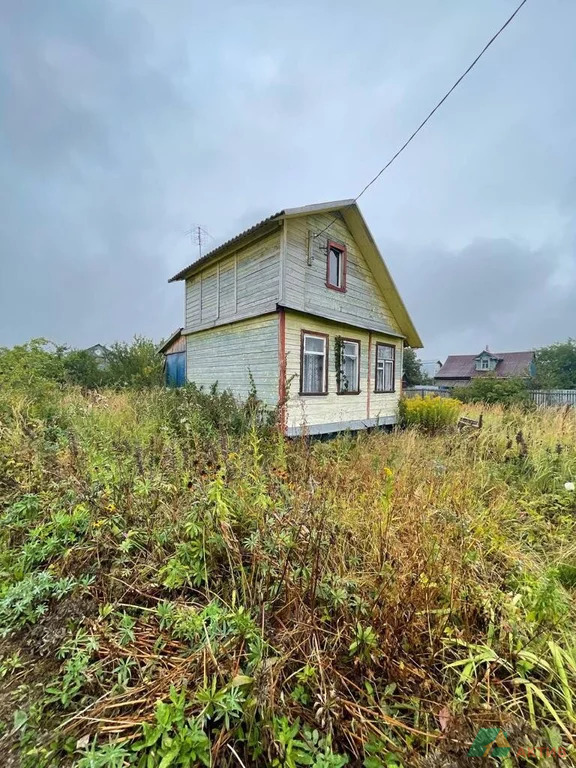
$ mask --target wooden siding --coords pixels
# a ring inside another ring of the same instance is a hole
[[[377,423],[395,423],[401,388],[402,354],[402,342],[397,338],[316,318],[305,314],[285,311],[285,344],[287,401],[286,414],[288,433],[293,434],[303,425],[309,426],[311,432],[316,432],[319,425],[331,425],[332,432],[335,424],[362,426]],[[328,334],[328,394],[309,396],[299,395],[301,330]],[[361,344],[360,373],[360,394],[338,394],[335,367],[335,336],[359,340]],[[395,393],[374,393],[375,351],[377,342],[392,344],[396,347]]]
[[[254,379],[258,396],[272,407],[278,403],[278,315],[275,313],[224,325],[187,335],[187,380],[208,388],[217,381],[219,390],[230,389],[237,398],[246,398],[250,390],[250,372]]]
[[[288,219],[286,240],[284,292],[281,302],[292,308],[325,316],[387,333],[400,335],[399,326],[377,284],[358,246],[341,216],[332,214],[322,214]],[[347,252],[346,292],[332,290],[326,286],[326,250],[328,240],[345,245]],[[322,231],[328,224],[328,230],[311,241],[309,235]]]
[[[170,354],[182,352],[186,351],[186,338],[180,335],[179,334],[172,342],[163,352],[165,355]]]
[[[207,327],[224,324],[263,312],[267,312],[276,305],[280,295],[280,232],[277,231],[233,252],[186,280],[186,317],[185,334]]]
[[[217,267],[207,270],[201,274],[201,311],[200,313],[201,323],[217,320],[218,315],[217,307],[218,303],[218,290]]]

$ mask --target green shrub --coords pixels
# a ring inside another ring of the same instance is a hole
[[[131,343],[119,342],[112,344],[107,355],[106,379],[108,384],[115,387],[129,387],[140,389],[163,385],[163,367],[162,356],[158,354],[155,342],[151,339],[136,335]]]
[[[468,387],[453,388],[452,396],[465,403],[476,403],[483,402],[489,404],[501,404],[505,406],[527,403],[529,399],[529,393],[525,382],[521,379],[505,379],[493,377],[480,377],[472,380]]]
[[[8,415],[13,409],[14,404],[18,401],[19,409],[26,412],[34,418],[39,416],[45,418],[53,415],[60,385],[65,379],[65,372],[62,359],[63,348],[57,347],[47,340],[40,338],[12,348],[0,348],[0,414]]]
[[[63,361],[66,374],[66,381],[89,389],[94,389],[105,385],[108,380],[108,372],[100,365],[98,360],[92,353],[87,350],[71,350],[65,356]]]
[[[460,403],[455,399],[436,396],[428,396],[424,398],[411,398],[401,400],[400,407],[401,422],[404,426],[413,427],[419,427],[428,432],[433,432],[456,424],[460,410]]]

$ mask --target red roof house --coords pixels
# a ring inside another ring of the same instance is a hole
[[[531,351],[496,353],[487,348],[478,355],[450,355],[433,379],[438,386],[466,386],[472,378],[484,377],[511,378],[530,378],[535,374],[534,363],[535,353]]]

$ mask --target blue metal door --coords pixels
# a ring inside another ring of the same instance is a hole
[[[171,387],[182,387],[186,382],[186,352],[179,352],[166,355],[166,366],[165,370],[166,382],[166,386]]]

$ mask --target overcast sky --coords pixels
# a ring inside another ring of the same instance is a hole
[[[170,276],[198,255],[186,232],[199,223],[214,239],[204,236],[209,247],[280,208],[355,196],[402,143],[513,10],[519,0],[289,0],[213,0],[1,0],[0,21],[0,346],[41,336],[78,346],[129,338],[138,332],[159,339],[183,323],[183,284],[166,284]],[[496,352],[531,348],[576,335],[576,9],[575,0],[529,0],[521,12],[419,136],[361,200],[361,207],[425,343],[424,358],[477,352],[487,344]]]

